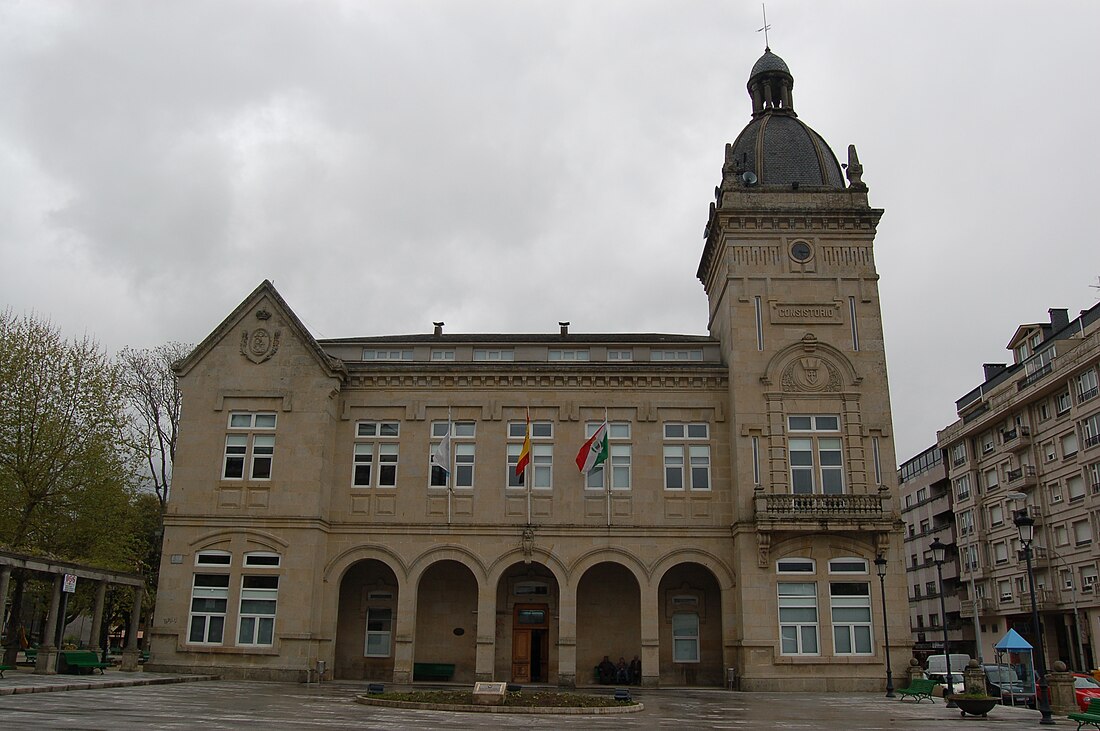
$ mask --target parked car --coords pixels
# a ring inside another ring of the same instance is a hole
[[[1075,699],[1082,712],[1087,711],[1090,699],[1100,699],[1100,682],[1089,675],[1074,673],[1074,681]]]
[[[989,695],[1001,697],[1003,703],[1011,705],[1025,705],[1029,707],[1035,707],[1035,698],[1031,686],[1024,683],[1010,665],[1004,664],[986,663],[981,666],[985,674],[986,680],[986,690]]]
[[[951,674],[952,686],[952,692],[957,693],[963,693],[965,688],[964,677],[962,673],[957,673],[953,671]],[[947,693],[947,675],[943,672],[927,672],[924,677],[944,687],[944,693]]]

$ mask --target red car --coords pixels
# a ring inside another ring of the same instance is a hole
[[[1089,675],[1074,673],[1074,679],[1075,699],[1082,712],[1086,711],[1091,699],[1100,699],[1100,683]]]

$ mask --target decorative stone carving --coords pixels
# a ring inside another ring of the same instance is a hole
[[[252,362],[256,364],[262,363],[274,356],[279,347],[281,336],[281,331],[277,330],[273,332],[265,328],[257,328],[250,332],[246,330],[242,332],[240,348],[242,354]]]
[[[770,533],[764,532],[757,533],[758,549],[758,568],[767,568],[769,563],[769,557],[771,537]]]
[[[529,526],[523,530],[521,542],[521,546],[524,556],[524,564],[530,564],[532,560],[534,544],[534,530]]]
[[[840,372],[835,366],[828,361],[818,356],[803,356],[792,361],[785,369],[782,376],[782,390],[786,392],[835,392],[840,391],[842,386]]]

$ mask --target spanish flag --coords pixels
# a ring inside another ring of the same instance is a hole
[[[529,409],[528,406],[526,416],[526,423],[525,438],[523,444],[515,470],[516,476],[522,478],[530,461],[531,441],[531,425]]]

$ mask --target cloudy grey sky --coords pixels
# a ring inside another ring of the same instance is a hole
[[[728,0],[378,0],[319,2],[221,0],[176,2],[0,0],[0,306],[51,318],[67,335],[93,334],[109,350],[202,339],[262,279],[269,277],[318,338],[430,331],[431,320],[446,320],[448,332],[554,332],[558,320],[572,320],[574,332],[706,332],[707,300],[695,276],[707,212],[725,149],[749,119],[746,75],[763,49],[759,3]],[[796,110],[840,153],[857,143],[873,205],[887,209],[876,242],[899,460],[934,443],[935,431],[954,420],[954,401],[981,381],[981,363],[1008,359],[1004,346],[1019,323],[1045,321],[1050,306],[1079,311],[1097,302],[1100,250],[1090,225],[1097,209],[1100,2],[918,2],[770,0],[771,44],[796,76]]]

